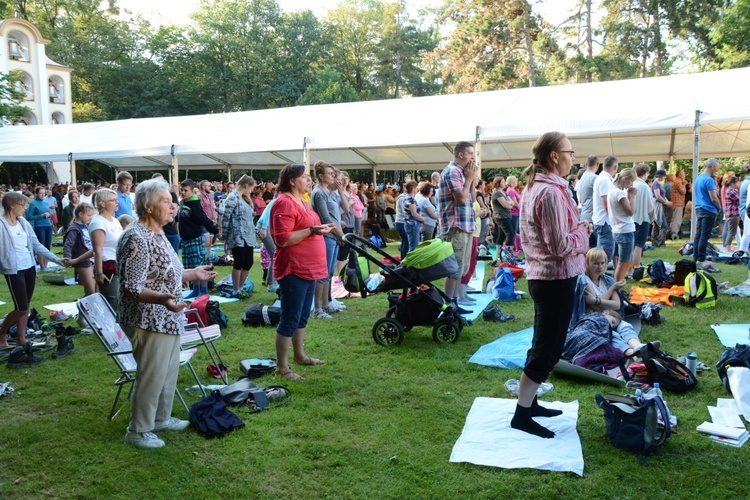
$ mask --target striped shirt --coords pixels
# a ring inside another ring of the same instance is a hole
[[[463,169],[452,162],[441,172],[438,194],[438,213],[440,220],[440,224],[439,235],[446,234],[453,226],[464,232],[471,233],[475,232],[475,215],[472,196],[468,194],[464,202],[460,203],[456,202],[453,196],[453,193],[464,189],[465,183],[465,178],[463,174]]]
[[[583,274],[585,268],[585,255],[588,250],[588,234],[584,227],[578,224],[579,217],[577,211],[566,191],[568,182],[554,174],[537,174],[531,187],[524,190],[521,196],[520,219],[520,233],[522,245],[527,261],[527,280],[562,280]]]

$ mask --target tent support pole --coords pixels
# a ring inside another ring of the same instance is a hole
[[[696,109],[695,114],[694,136],[693,159],[693,184],[699,175],[699,162],[700,140],[700,119],[701,111]],[[691,212],[691,240],[695,243],[695,233],[697,221],[697,216],[694,203]]]
[[[305,137],[303,143],[303,158],[304,164],[307,170],[310,171],[310,175],[314,178],[314,176],[311,171],[311,167],[310,163],[311,159],[310,150],[310,145],[311,141],[309,137]]]
[[[477,125],[476,129],[475,140],[475,161],[478,167],[478,171],[479,179],[481,179],[482,171],[482,159],[481,161],[482,155],[482,143],[480,139],[481,137],[481,127]]]
[[[175,153],[175,148],[172,144],[171,151],[173,171],[173,176],[174,182],[175,184],[179,184],[179,175],[178,177],[179,169],[179,161],[178,157]]]
[[[227,167],[227,173],[228,181],[231,182],[232,182],[232,171],[231,167]]]
[[[73,160],[73,156],[72,152],[68,154],[68,161],[70,165],[71,173],[71,186],[75,187],[77,185],[76,170],[76,166],[74,158]]]

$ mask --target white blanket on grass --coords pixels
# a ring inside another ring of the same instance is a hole
[[[551,418],[538,418],[534,420],[556,433],[553,439],[542,438],[511,428],[510,423],[517,403],[516,399],[504,399],[479,397],[474,400],[461,435],[454,446],[449,462],[465,462],[481,465],[512,469],[528,468],[551,471],[572,472],[582,477],[584,465],[581,444],[576,428],[579,403],[575,401],[569,403],[557,402],[542,402],[543,406],[563,410],[563,415]]]

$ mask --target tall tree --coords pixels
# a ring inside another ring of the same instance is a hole
[[[22,76],[17,72],[11,72],[7,74],[0,73],[0,116],[11,122],[16,119],[22,118],[29,109],[23,103],[26,96],[25,92],[19,89],[18,84]]]
[[[748,35],[750,28],[750,0],[736,0],[723,14],[711,36],[712,44],[715,48],[715,56],[711,66],[721,68],[729,68],[750,66],[750,39]]]
[[[203,77],[203,96],[212,111],[232,111],[268,108],[274,106],[273,88],[270,84],[274,81],[279,55],[279,30],[281,22],[281,12],[276,0],[202,0],[198,11],[192,15],[194,23],[191,27],[190,36],[196,47],[199,66],[195,68]]]
[[[380,37],[376,49],[376,66],[374,78],[378,98],[399,97],[403,94],[414,96],[434,95],[439,88],[436,78],[429,76],[424,65],[424,56],[435,49],[437,45],[432,29],[422,30],[414,19],[409,17],[405,0],[384,4],[384,16],[380,31]]]
[[[383,4],[378,0],[344,0],[339,6],[328,12],[327,16],[324,21],[333,40],[332,55],[337,65],[361,98],[368,99],[373,91],[373,87],[371,78],[375,70],[377,45],[380,38],[381,21],[383,17]]]
[[[546,50],[559,51],[553,38],[542,36],[542,21],[531,9],[527,0],[510,0],[503,2],[488,0],[453,0],[448,4],[443,17],[445,25],[454,24],[455,28],[446,47],[439,49],[445,59],[443,76],[450,92],[461,92],[520,87],[536,85],[540,76],[536,61],[540,38]]]
[[[360,100],[356,91],[340,72],[330,66],[326,66],[319,71],[314,82],[306,90],[300,97],[296,104],[301,105],[328,104],[333,103],[354,102]]]

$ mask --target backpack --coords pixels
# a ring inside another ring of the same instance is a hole
[[[279,324],[281,312],[280,307],[272,306],[266,306],[262,304],[253,304],[247,308],[242,317],[242,323],[247,326],[251,326],[255,327],[262,326],[274,326]]]
[[[513,277],[512,270],[508,267],[498,267],[496,273],[494,283],[491,291],[493,299],[505,302],[506,301],[511,301],[518,300],[519,297],[515,290],[515,282]]]
[[[250,358],[252,359],[247,359],[240,362],[240,371],[248,378],[253,379],[258,378],[265,374],[273,372],[277,366],[275,358]]]
[[[632,397],[609,394],[605,397],[598,394],[595,397],[598,406],[603,410],[606,428],[606,437],[608,442],[619,448],[626,449],[639,454],[640,458],[647,464],[645,457],[654,453],[657,448],[663,445],[671,434],[668,412],[662,399],[658,396],[651,399],[640,401]],[[657,412],[661,413],[664,427],[660,428],[658,424],[658,416]]]
[[[228,326],[228,319],[226,315],[220,310],[220,306],[218,302],[213,300],[209,300],[206,304],[205,309],[205,313],[207,320],[207,325],[212,325],[217,324],[222,330]]]
[[[289,388],[281,386],[270,386],[263,388],[259,388],[251,381],[247,378],[242,377],[235,382],[222,388],[218,391],[225,403],[232,406],[247,406],[252,414],[269,408],[272,402],[285,400],[290,394]]]
[[[732,348],[727,348],[724,352],[721,358],[716,364],[717,372],[722,383],[727,390],[727,391],[731,392],[727,376],[727,369],[730,367],[745,367],[750,368],[750,346],[743,344],[736,344],[736,346]]]
[[[675,393],[681,393],[686,392],[696,387],[697,383],[697,378],[687,367],[668,354],[661,351],[649,343],[646,347],[635,353],[631,357],[638,355],[642,358],[642,361],[646,368],[647,372],[645,379],[638,377],[630,377],[626,369],[621,365],[622,372],[627,381],[632,380],[653,386],[654,383],[659,382],[661,389],[667,391]]]
[[[216,437],[240,428],[244,427],[244,422],[236,415],[229,410],[217,389],[203,399],[192,406],[190,410],[190,421],[196,431],[208,438]]]
[[[681,259],[675,263],[674,277],[672,281],[673,285],[684,286],[685,280],[688,274],[696,272],[697,270],[695,261],[686,259]]]
[[[708,273],[702,270],[686,274],[684,285],[684,294],[683,299],[689,306],[694,306],[698,309],[703,309],[715,307],[718,294],[718,288],[715,279]]]
[[[671,275],[667,273],[665,265],[663,260],[659,259],[648,265],[647,269],[648,275],[651,279],[653,284],[658,287],[664,283],[670,283],[672,279]]]
[[[190,312],[186,314],[186,318],[189,323],[198,323],[198,318],[205,327],[209,325],[206,309],[210,297],[208,294],[204,294],[193,300],[189,307],[190,309],[194,309],[197,313]]]
[[[365,269],[369,277],[369,263],[366,257],[357,257],[356,253],[352,251],[349,255],[348,260],[348,265],[341,270],[340,274],[345,290],[350,293],[362,293],[362,298],[366,298],[368,291],[363,277],[362,270]]]

